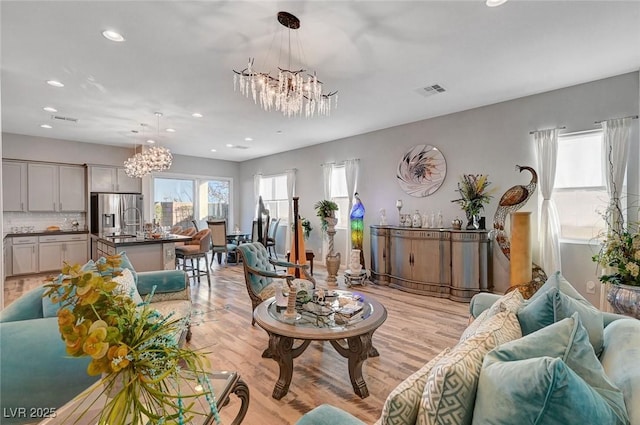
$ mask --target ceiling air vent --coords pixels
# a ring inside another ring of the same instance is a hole
[[[424,96],[427,97],[442,93],[446,91],[446,89],[440,85],[439,84],[436,84],[418,89],[418,92]]]
[[[52,115],[50,119],[63,121],[77,123],[78,121],[78,119],[76,118],[60,116],[56,115]]]
[[[234,149],[238,149],[242,150],[249,149],[249,147],[247,146],[239,145],[235,145],[231,147]]]

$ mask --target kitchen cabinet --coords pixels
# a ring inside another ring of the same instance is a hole
[[[71,235],[48,235],[39,237],[38,254],[38,268],[39,272],[60,270],[64,262],[71,264],[83,264],[87,262],[88,258],[88,240],[86,234],[75,234]]]
[[[4,160],[2,163],[2,175],[3,211],[11,211],[22,212],[27,211],[27,162],[10,161]]]
[[[142,187],[141,178],[132,178],[126,175],[124,168],[108,166],[90,165],[89,170],[90,192],[106,192],[129,193],[141,193]]]
[[[387,226],[371,226],[371,277],[373,281],[413,293],[448,298],[459,301],[467,301],[478,292],[490,290],[489,285],[491,272],[489,265],[490,242],[487,231],[465,231],[467,230],[407,228]]]
[[[37,252],[38,238],[35,236],[31,236],[27,237],[16,237],[12,238],[12,267],[11,274],[14,275],[34,273],[38,273],[38,250]]]
[[[61,212],[86,211],[86,205],[85,172],[84,167],[41,163],[28,163],[28,211]]]

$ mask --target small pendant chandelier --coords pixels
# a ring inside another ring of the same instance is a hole
[[[258,98],[262,108],[266,111],[280,111],[286,116],[304,116],[308,118],[315,116],[330,116],[331,107],[337,107],[337,91],[324,94],[322,83],[315,74],[305,74],[306,69],[291,70],[291,32],[300,28],[300,20],[295,16],[287,12],[282,11],[277,14],[278,22],[288,29],[288,60],[287,69],[278,65],[278,76],[273,76],[268,72],[260,72],[253,69],[254,59],[250,58],[247,67],[241,71],[234,71],[234,90],[240,89],[240,93],[246,97],[252,96],[254,103],[258,104]]]
[[[172,161],[172,155],[169,149],[161,146],[154,146],[145,149],[124,161],[125,173],[130,177],[141,178],[154,172],[167,170],[171,167]],[[160,118],[163,114],[156,111],[157,123],[157,135],[159,140],[159,122]]]

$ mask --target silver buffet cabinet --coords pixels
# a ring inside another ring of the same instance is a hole
[[[467,301],[478,292],[490,290],[490,281],[491,277],[489,255],[491,251],[488,230],[425,229],[374,225],[370,227],[371,249],[371,279],[378,284],[386,285],[417,294],[448,298],[458,301]]]

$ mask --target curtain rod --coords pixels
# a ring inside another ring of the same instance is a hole
[[[633,115],[635,116],[630,116],[619,118],[620,119],[630,118],[633,119],[637,119],[640,117],[637,115]],[[594,124],[600,124],[605,121],[608,121],[606,120],[601,120],[599,121],[595,121]]]
[[[562,129],[566,129],[565,125],[560,127],[557,127],[553,128],[540,130],[532,131],[529,132],[530,135],[535,133],[538,132],[542,131],[558,129],[558,130]]]

